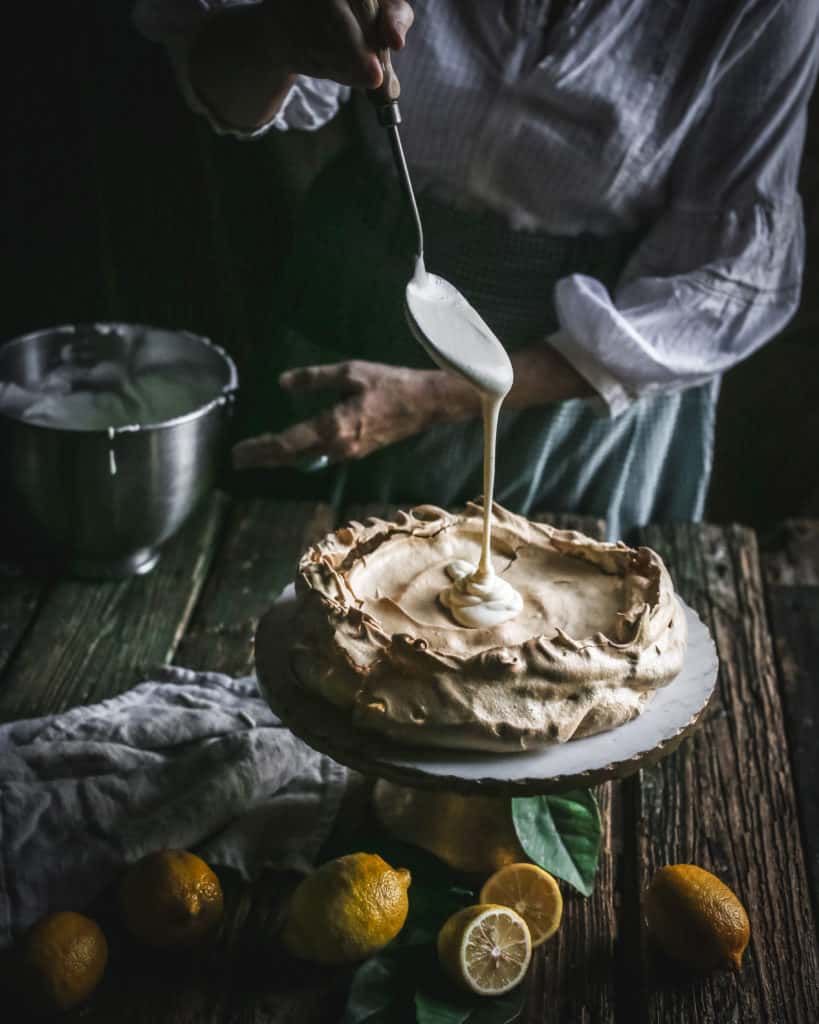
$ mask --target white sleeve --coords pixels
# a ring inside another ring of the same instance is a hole
[[[817,0],[782,0],[729,64],[716,84],[711,105],[682,148],[672,173],[669,207],[637,248],[613,294],[592,276],[572,275],[557,282],[555,298],[561,331],[549,341],[600,393],[614,416],[639,397],[700,385],[744,359],[782,329],[798,307],[804,261],[804,231],[797,179],[805,131],[806,107],[816,77],[819,11]]]
[[[242,139],[255,139],[272,129],[316,130],[331,120],[351,94],[350,88],[331,81],[299,76],[285,98],[279,111],[273,119],[253,130],[240,129],[223,122],[208,107],[193,89],[188,71],[188,54],[191,41],[204,20],[217,13],[258,4],[262,0],[137,0],[133,10],[133,21],[138,30],[149,39],[165,46],[174,67],[181,92],[190,109],[206,118],[215,133]]]

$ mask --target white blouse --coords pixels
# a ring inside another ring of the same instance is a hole
[[[797,180],[809,99],[819,63],[819,1],[809,0],[567,0],[550,20],[550,0],[415,0],[416,19],[405,49],[393,58],[402,86],[402,137],[414,181],[453,203],[502,211],[514,227],[568,235],[646,231],[614,290],[590,276],[575,274],[558,281],[554,297],[561,330],[548,339],[599,392],[614,416],[638,398],[702,384],[751,354],[784,326],[798,306],[804,259],[804,234]],[[183,88],[193,108],[205,114],[184,74],[186,44],[204,17],[258,0],[137,0],[134,20],[145,34],[168,45],[180,71]],[[298,78],[276,118],[249,136],[271,129],[316,129],[330,120],[352,91],[333,82]],[[377,157],[389,160],[384,135],[367,103],[358,104],[365,136]],[[210,119],[216,130],[234,132]]]

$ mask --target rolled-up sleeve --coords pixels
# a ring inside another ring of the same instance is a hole
[[[225,123],[204,103],[193,88],[188,70],[188,52],[195,34],[206,19],[217,14],[257,5],[262,0],[137,0],[133,10],[133,21],[138,30],[147,38],[165,46],[174,67],[181,92],[190,109],[206,118],[215,133],[242,139],[255,139],[273,129],[316,130],[331,120],[350,95],[350,89],[332,81],[298,76],[274,118],[253,130],[245,130]]]
[[[602,395],[612,416],[620,413],[635,399],[703,384],[751,354],[784,327],[798,306],[804,260],[804,230],[797,181],[806,123],[806,108],[816,76],[819,10],[816,0],[783,0],[742,36],[714,82],[710,106],[689,133],[672,170],[667,210],[648,231],[612,293],[595,278],[576,274],[557,282],[555,298],[561,330],[550,341]]]

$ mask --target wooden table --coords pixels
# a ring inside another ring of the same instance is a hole
[[[703,1024],[819,1021],[819,976],[816,927],[819,902],[819,814],[816,731],[819,713],[819,522],[788,522],[762,548],[747,527],[682,524],[644,529],[640,539],[664,556],[681,593],[711,628],[721,657],[720,682],[704,724],[677,752],[652,769],[597,791],[606,826],[597,888],[588,901],[567,891],[564,923],[557,937],[536,955],[525,1019],[529,1022]],[[340,518],[362,517],[378,508],[347,510],[338,518],[327,505],[232,499],[216,494],[166,548],[158,568],[148,577],[107,584],[23,576],[8,562],[0,582],[0,714],[4,719],[45,714],[108,697],[131,686],[162,661],[241,675],[252,671],[254,626],[292,574],[298,552]],[[111,964],[102,989],[81,1015],[84,1021],[159,1024],[163,1022],[335,1022],[340,1020],[349,973],[311,968],[278,972],[273,935],[283,879],[272,874],[250,887],[224,874],[228,915],[219,946],[203,962],[143,956],[114,934]],[[752,921],[752,941],[740,975],[689,976],[667,963],[647,941],[639,911],[639,895],[658,865],[694,861],[718,874],[742,897]],[[600,522],[560,516],[560,522],[600,534]]]

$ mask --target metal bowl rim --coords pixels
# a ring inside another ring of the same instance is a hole
[[[238,390],[238,373],[234,361],[226,351],[208,338],[185,329],[181,329],[118,321],[96,321],[86,323],[58,325],[29,332],[3,342],[0,348],[27,343],[44,335],[64,333],[74,334],[83,329],[112,329],[123,328],[158,331],[185,336],[203,345],[217,354],[227,366],[229,378],[218,394],[206,404],[180,416],[151,423],[102,428],[77,428],[33,423],[7,413],[0,410],[0,419],[31,429],[78,435],[112,437],[118,434],[169,429],[205,416],[214,409],[225,406],[229,402],[233,401]]]

